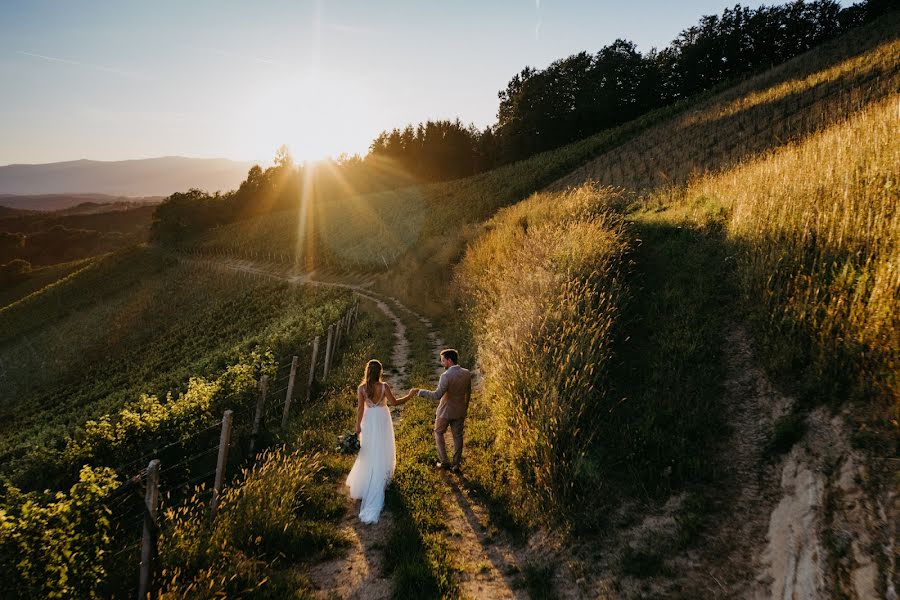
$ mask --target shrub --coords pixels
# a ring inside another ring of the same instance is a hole
[[[3,491],[3,506],[0,510],[0,584],[6,598],[99,598],[99,588],[105,577],[104,559],[111,546],[109,513],[105,500],[117,483],[114,472],[107,468],[93,469],[87,466],[81,469],[79,480],[68,493],[32,492],[24,493],[11,485]]]
[[[0,289],[5,287],[14,285],[28,278],[31,274],[32,269],[31,265],[28,261],[20,259],[14,259],[9,262],[0,266]]]
[[[67,440],[61,459],[64,464],[82,464],[89,461],[98,462],[114,461],[121,464],[123,460],[146,451],[148,441],[159,442],[160,438],[175,440],[185,437],[216,419],[225,405],[232,406],[235,401],[246,400],[256,388],[256,378],[264,373],[274,377],[275,362],[274,355],[268,352],[253,352],[228,368],[212,382],[196,376],[190,379],[186,391],[175,396],[170,391],[163,402],[156,396],[143,395],[135,402],[126,406],[116,415],[107,415],[86,422],[83,428]]]

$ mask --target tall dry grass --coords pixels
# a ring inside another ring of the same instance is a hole
[[[763,155],[791,140],[798,140],[841,120],[873,102],[879,101],[896,92],[900,83],[900,12],[895,12],[730,88],[697,104],[683,114],[662,122],[574,171],[554,184],[551,189],[559,189],[591,180],[645,194],[663,187],[686,184],[693,178],[723,170]]]
[[[295,561],[333,549],[336,540],[340,543],[342,536],[333,525],[323,520],[321,480],[324,466],[321,455],[276,449],[264,452],[257,464],[243,469],[237,481],[224,492],[215,524],[210,527],[207,497],[202,487],[186,502],[164,509],[160,554],[162,566],[159,598],[285,597],[291,584],[279,570]],[[324,512],[334,512],[333,508],[327,507]],[[325,504],[335,504],[329,497]],[[338,513],[343,509],[338,499]]]
[[[900,398],[900,139],[898,135],[900,95],[894,95],[856,113],[839,124],[736,169],[692,183],[685,192],[688,197],[707,197],[729,209],[728,238],[737,246],[738,272],[743,289],[765,322],[768,346],[798,364],[809,364],[808,376],[838,388],[849,386],[866,395]]]
[[[477,346],[479,364],[485,375],[485,387],[479,403],[491,405],[492,428],[497,432],[494,450],[503,465],[494,492],[507,497],[522,521],[532,520],[535,515],[564,514],[577,496],[577,483],[589,445],[609,407],[605,392],[605,373],[610,363],[612,331],[625,293],[618,273],[626,246],[622,219],[611,207],[622,199],[612,191],[587,185],[564,193],[540,194],[502,211],[487,224],[488,232],[470,247],[456,273],[455,287],[467,310],[467,315]]]

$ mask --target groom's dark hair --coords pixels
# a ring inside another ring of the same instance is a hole
[[[459,360],[459,356],[457,350],[453,349],[445,349],[440,352],[440,356],[446,359],[451,360],[454,364],[458,364]]]

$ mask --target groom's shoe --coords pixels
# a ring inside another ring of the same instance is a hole
[[[443,463],[439,461],[437,461],[435,465],[436,468],[446,470],[450,470],[450,465],[446,463]]]
[[[453,465],[450,467],[450,471],[455,474],[460,475],[461,475],[461,470],[459,465]]]

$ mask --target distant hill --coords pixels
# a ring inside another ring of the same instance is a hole
[[[227,159],[206,159],[179,157],[161,157],[159,158],[117,161],[80,160],[43,164],[14,164],[0,167],[0,195],[98,194],[117,196],[165,196],[194,187],[210,191],[234,189],[242,182],[253,163],[232,161]],[[32,206],[11,205],[0,196],[0,204],[17,208],[32,208]],[[73,204],[64,204],[49,209],[67,208]],[[76,204],[93,198],[81,198]]]
[[[30,214],[34,212],[29,210],[12,208],[0,204],[0,217],[1,217]]]
[[[68,208],[51,211],[50,216],[83,215],[88,215],[113,212],[128,211],[137,208],[154,206],[162,201],[164,197],[146,197],[144,198],[136,198],[125,200],[118,200],[110,202],[98,202],[92,201],[84,202]]]
[[[52,211],[57,212],[64,211],[69,214],[96,212],[104,212],[127,209],[147,204],[159,204],[165,196],[148,196],[140,197],[118,196],[102,194],[44,194],[34,195],[0,194],[0,213],[4,215],[35,211],[46,212]]]

